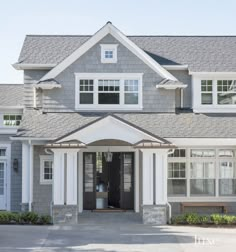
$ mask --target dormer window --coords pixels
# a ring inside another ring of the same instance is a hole
[[[104,63],[117,63],[117,46],[119,45],[115,44],[101,44],[101,62]]]

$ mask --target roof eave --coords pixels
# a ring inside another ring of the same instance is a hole
[[[170,85],[172,84],[167,84],[161,85],[157,84],[156,87],[158,89],[163,88],[161,89],[173,90],[178,88],[183,89],[187,87],[189,85],[185,84],[174,84]]]
[[[11,65],[17,70],[49,70],[55,67],[58,64],[26,64],[20,63],[16,63]]]

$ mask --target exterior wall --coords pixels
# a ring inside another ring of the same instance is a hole
[[[84,72],[97,73],[144,73],[143,78],[143,111],[148,112],[174,112],[175,108],[175,91],[173,90],[156,89],[156,84],[164,78],[161,77],[140,60],[138,57],[133,54],[125,47],[116,40],[110,35],[108,35],[87,52],[80,58],[56,77],[57,81],[62,84],[62,88],[44,91],[43,100],[43,108],[46,110],[73,111],[75,106],[75,77],[74,73]],[[101,45],[103,43],[114,43],[119,44],[117,49],[118,61],[114,64],[101,64]]]
[[[194,213],[205,214],[222,213],[222,209],[219,207],[185,207],[184,213]],[[181,203],[179,202],[170,202],[170,203],[172,207],[172,216],[175,216],[181,214]],[[224,202],[227,204],[228,214],[236,214],[236,202]]]
[[[33,197],[32,210],[38,213],[43,214],[50,214],[51,212],[52,192],[52,185],[50,184],[40,184],[40,155],[47,155],[45,154],[43,146],[34,146],[34,157],[33,162],[34,160],[33,175]]]
[[[176,77],[179,81],[185,83],[183,84],[188,84],[188,87],[184,89],[183,90],[183,107],[186,108],[192,108],[192,85],[191,76],[189,75],[187,70],[171,70],[173,71],[169,71],[172,75]],[[177,89],[176,92],[176,107],[179,108],[180,108],[181,103],[180,100],[180,89]]]
[[[24,103],[25,107],[33,107],[34,94],[33,93],[33,85],[31,85],[35,83],[39,80],[49,71],[47,70],[25,70],[24,73]],[[40,90],[37,90],[37,96],[36,98],[37,102],[37,106],[42,106],[42,94]]]
[[[22,143],[18,141],[14,141],[11,145],[11,210],[14,211],[20,211],[21,209],[22,186]],[[14,159],[17,159],[18,161],[18,171],[15,171],[13,168],[13,163]]]

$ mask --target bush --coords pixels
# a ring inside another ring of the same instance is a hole
[[[0,212],[0,224],[12,224],[10,223],[19,224],[51,224],[51,216],[47,215],[38,215],[37,213],[33,212],[16,213],[12,212],[11,212],[4,211]]]
[[[236,223],[236,216],[227,215],[213,214],[209,216],[205,216],[199,215],[195,213],[189,213],[181,215],[173,217],[172,218],[172,224],[187,224],[194,225],[198,224],[205,225],[213,224],[218,225],[235,225]]]

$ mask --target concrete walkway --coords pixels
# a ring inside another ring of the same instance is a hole
[[[200,252],[202,251],[213,252],[223,251],[232,252],[236,250],[236,229],[209,228],[164,226],[160,227],[157,226],[143,225],[138,215],[131,213],[85,213],[79,217],[79,224],[75,225],[36,226],[30,226],[0,225],[0,252],[13,251],[54,252],[77,251],[100,252],[178,252],[182,251],[191,252]]]

